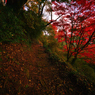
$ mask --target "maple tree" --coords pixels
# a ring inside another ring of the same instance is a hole
[[[67,51],[67,61],[69,61],[72,57],[73,56],[72,62],[71,62],[73,65],[76,60],[79,54],[86,56],[90,58],[94,58],[95,60],[95,50],[94,52],[95,46],[95,42],[94,44],[95,38],[95,1],[91,0],[87,1],[88,0],[78,0],[74,1],[71,1],[70,5],[69,3],[64,3],[56,2],[57,1],[52,2],[53,4],[52,9],[56,14],[56,15],[61,17],[56,21],[52,23],[52,25],[55,31],[56,37],[58,40],[58,42],[65,42],[64,47],[64,51]],[[90,61],[85,60],[88,62]],[[84,52],[81,51],[85,50],[84,51]]]

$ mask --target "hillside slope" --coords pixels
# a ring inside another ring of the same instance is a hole
[[[94,93],[95,89],[94,89],[93,85],[88,83],[84,84],[84,81],[80,78],[71,73],[70,74],[70,70],[63,61],[63,65],[59,66],[55,65],[51,65],[53,61],[49,59],[49,56],[46,52],[45,54],[45,50],[41,44],[34,43],[29,47],[23,44],[4,44],[0,43],[0,95],[94,95]],[[61,64],[60,61],[59,63]]]

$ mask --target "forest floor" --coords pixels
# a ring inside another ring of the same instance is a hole
[[[71,71],[68,67],[64,62],[62,63],[59,62],[59,65],[54,65],[54,61],[50,60],[49,57],[48,53],[45,52],[45,48],[40,44],[34,43],[29,48],[27,45],[21,44],[15,44],[17,43],[11,44],[4,44],[0,43],[0,95],[95,95],[95,85],[91,84],[92,83],[87,82],[87,80],[81,76],[78,76],[72,73],[70,73]],[[53,65],[52,63],[53,61]]]

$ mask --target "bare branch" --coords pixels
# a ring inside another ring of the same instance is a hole
[[[62,15],[61,15],[57,18],[55,19],[57,20],[52,21],[45,25],[45,27],[46,27],[52,23],[57,21]]]

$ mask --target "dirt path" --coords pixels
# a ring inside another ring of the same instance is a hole
[[[0,95],[95,95],[93,94],[88,94],[86,93],[90,93],[86,88],[85,86],[81,88],[81,85],[75,83],[77,83],[75,79],[76,79],[75,76],[68,76],[68,72],[65,70],[67,69],[63,64],[63,66],[62,70],[64,68],[63,72],[61,72],[61,68],[57,68],[56,66],[52,65],[51,64],[51,60],[49,60],[49,57],[47,53],[45,53],[45,49],[41,45],[37,44],[32,44],[32,46],[30,48],[25,45],[17,44],[4,44],[3,46],[1,42],[0,45],[0,83]],[[59,77],[60,75],[61,77],[61,78]],[[81,82],[79,83],[81,84]]]
[[[1,90],[2,90],[0,95],[4,95],[6,92],[6,95],[56,95],[57,93],[64,94],[64,89],[61,89],[61,85],[63,81],[60,81],[59,77],[58,76],[58,72],[56,68],[50,64],[48,57],[49,57],[47,53],[44,52],[44,48],[40,45],[36,44],[33,44],[30,49],[27,50],[27,46],[19,44],[3,45],[1,43],[2,48],[1,49],[2,52],[1,53],[2,62],[1,60],[0,63],[1,77],[0,77],[2,82],[1,82],[0,86]]]

